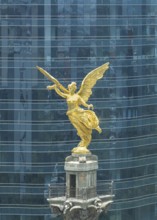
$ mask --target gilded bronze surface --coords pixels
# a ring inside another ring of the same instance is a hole
[[[83,80],[80,88],[78,92],[76,92],[77,88],[76,82],[72,82],[72,83],[68,85],[68,88],[65,88],[57,79],[52,76],[46,71],[40,67],[37,66],[37,69],[42,73],[51,81],[55,84],[48,86],[47,87],[48,90],[55,90],[57,94],[66,100],[68,107],[67,115],[70,121],[77,131],[77,135],[81,138],[81,140],[78,145],[78,146],[72,149],[72,153],[81,154],[87,154],[91,152],[87,149],[91,141],[92,137],[92,130],[94,129],[98,131],[99,133],[103,132],[99,126],[99,120],[93,110],[93,105],[91,104],[87,104],[87,102],[89,98],[92,94],[92,89],[98,80],[102,78],[104,74],[109,67],[109,62],[104,64],[88,73]],[[80,107],[81,105],[87,108],[87,110],[84,109]]]

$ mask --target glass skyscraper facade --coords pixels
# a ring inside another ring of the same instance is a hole
[[[103,130],[101,136],[93,131],[93,139],[90,148],[93,154],[98,155],[99,161],[98,182],[102,183],[114,180],[114,188],[115,198],[110,210],[107,215],[102,215],[100,219],[121,220],[157,220],[157,93],[157,0],[138,0],[134,1],[128,0],[0,0],[0,121],[0,220],[45,220],[56,219],[51,213],[46,200],[49,183],[59,185],[65,182],[64,167],[64,159],[77,144],[79,140],[74,129],[66,116],[66,103],[53,91],[47,91],[46,86],[52,84],[44,76],[35,69],[36,65],[43,67],[66,86],[72,81],[77,81],[79,86],[83,78],[89,71],[106,62],[110,61],[110,69],[102,80],[97,83],[93,90],[93,94],[89,102],[93,104],[100,121],[100,125]]]

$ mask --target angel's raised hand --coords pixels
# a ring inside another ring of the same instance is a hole
[[[51,85],[53,86],[47,86],[47,90],[52,90],[56,88],[56,85]]]

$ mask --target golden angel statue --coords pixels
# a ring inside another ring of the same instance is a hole
[[[55,84],[53,85],[47,86],[48,91],[49,90],[55,90],[57,94],[66,100],[68,107],[67,115],[70,121],[77,131],[77,135],[79,136],[81,140],[78,145],[78,146],[72,149],[72,153],[77,154],[87,154],[91,152],[87,149],[91,141],[92,137],[92,130],[94,129],[101,133],[102,130],[99,126],[99,120],[93,110],[93,105],[91,104],[87,104],[87,102],[92,93],[92,89],[98,80],[102,78],[104,74],[109,67],[109,63],[106,63],[88,73],[83,80],[80,88],[78,92],[76,92],[77,88],[76,82],[72,82],[72,83],[68,85],[68,88],[65,88],[57,79],[52,76],[46,71],[40,67],[37,66],[37,69],[42,73],[51,81]],[[87,108],[86,110],[80,107],[81,105]]]

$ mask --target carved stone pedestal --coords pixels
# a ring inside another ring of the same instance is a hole
[[[102,212],[106,212],[108,210],[109,206],[113,201],[113,195],[111,194],[101,195],[97,195],[97,180],[96,176],[97,176],[98,163],[97,156],[89,154],[90,155],[72,155],[66,158],[65,165],[66,179],[65,196],[61,197],[54,197],[51,190],[55,190],[52,184],[49,189],[50,191],[48,201],[52,210],[53,214],[62,215],[65,220],[97,220],[99,216]],[[63,190],[59,185],[57,190]]]

